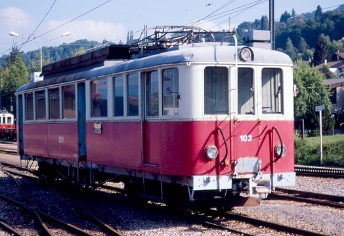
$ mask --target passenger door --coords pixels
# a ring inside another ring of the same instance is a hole
[[[159,127],[161,124],[158,119],[159,119],[159,80],[158,71],[149,71],[141,73],[141,99],[142,103],[141,118],[141,128],[142,150],[142,159],[144,164],[155,165],[159,165],[160,151],[159,152],[160,147],[159,140],[160,131]]]

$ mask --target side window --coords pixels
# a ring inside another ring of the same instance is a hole
[[[253,69],[249,68],[238,68],[238,114],[255,114],[254,105],[254,76]]]
[[[127,115],[130,116],[138,116],[139,112],[138,111],[138,105],[139,101],[138,96],[138,74],[129,74],[127,78]]]
[[[159,116],[159,92],[158,77],[158,73],[157,71],[153,71],[151,72],[146,72],[142,74],[145,78],[146,85],[145,89],[146,111],[146,116]]]
[[[114,83],[113,81],[114,87],[114,116],[123,116],[124,114],[124,89],[123,84],[124,86],[123,76],[119,76],[114,78]]]
[[[171,69],[166,69],[162,71],[162,87],[163,95],[162,99],[163,99],[162,103],[163,115],[171,116],[175,116],[179,115],[179,73],[178,68],[169,68]]]
[[[5,124],[13,124],[12,117],[7,117],[7,123]]]
[[[204,71],[204,114],[229,114],[228,107],[228,69],[224,67],[206,67]]]
[[[35,102],[36,108],[35,106],[36,112],[36,118],[37,120],[41,120],[46,119],[46,114],[45,97],[45,92],[44,90],[42,91],[36,91],[35,94]]]
[[[48,89],[49,103],[49,119],[60,119],[60,99],[59,88]]]
[[[282,113],[283,104],[282,101],[283,94],[282,71],[281,69],[274,69],[266,68],[262,70],[262,113]]]
[[[92,105],[91,112],[91,116],[94,117],[107,117],[107,79],[105,78],[106,79],[102,79],[96,80],[91,82],[91,86],[92,102],[91,107]]]
[[[75,85],[70,85],[66,86],[63,86],[62,89],[62,110],[63,114],[62,114],[64,119],[75,118],[76,118],[76,112],[75,93]]]
[[[32,120],[34,119],[33,106],[33,93],[31,92],[25,94],[25,120]]]

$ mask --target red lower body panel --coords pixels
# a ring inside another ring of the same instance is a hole
[[[69,160],[77,161],[79,160],[78,149],[78,136],[77,123],[76,122],[72,123],[46,123],[26,124],[23,126],[24,144],[24,153],[28,155],[33,155],[46,157],[50,157]]]
[[[87,162],[116,167],[137,169],[156,172],[163,174],[181,176],[204,175],[230,175],[234,169],[234,164],[239,158],[256,157],[261,160],[261,169],[263,173],[294,172],[294,154],[293,121],[247,121],[227,122],[204,121],[190,122],[159,122],[107,122],[102,123],[102,130],[101,134],[94,132],[94,123],[88,122],[86,126],[87,148]],[[216,145],[219,150],[219,157],[211,161],[207,159],[204,153],[205,148],[210,145]],[[288,151],[284,157],[277,158],[273,148],[282,141]],[[227,154],[228,166],[220,164]],[[222,137],[219,126],[223,133]],[[227,151],[225,143],[224,138],[227,144]]]

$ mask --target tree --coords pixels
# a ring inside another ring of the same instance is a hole
[[[324,104],[325,108],[322,114],[322,119],[323,129],[324,133],[329,131],[333,129],[334,125],[334,120],[331,116],[331,106],[332,106],[330,98],[331,93],[329,88],[324,82],[324,74],[314,67],[309,66],[304,64],[300,61],[296,61],[297,69],[294,70],[294,84],[296,84],[298,93],[297,94],[294,101],[294,114],[296,123],[300,123],[301,119],[304,119],[306,129],[314,130],[319,129],[319,114],[315,110],[315,106],[319,106]]]
[[[280,22],[284,22],[287,23],[288,19],[291,18],[290,12],[289,14],[286,10],[281,16],[280,18]]]
[[[263,30],[269,30],[269,23],[268,18],[265,14],[265,16],[262,16],[261,20],[261,24],[260,29]]]
[[[306,42],[304,38],[302,37],[301,37],[298,47],[299,54],[300,53],[305,53],[306,51],[309,47]]]
[[[330,41],[329,37],[324,35],[325,34],[321,34],[318,39],[317,43],[316,44],[314,56],[314,64],[317,65],[324,63],[325,59],[327,59],[329,54],[328,47]]]
[[[302,55],[302,60],[310,62],[313,60],[314,54],[313,50],[309,49],[307,49],[306,52],[305,51]]]
[[[315,19],[318,20],[321,18],[322,14],[322,7],[321,9],[320,5],[318,5],[315,13]]]
[[[293,61],[297,59],[297,49],[294,47],[292,42],[290,38],[288,38],[286,44],[286,48],[285,53],[290,56]]]
[[[7,108],[5,109],[9,111],[15,113],[15,92],[17,88],[29,82],[29,76],[28,72],[21,55],[17,48],[13,48],[8,58],[8,64],[1,71],[2,88],[1,89],[1,97],[2,101],[1,106]]]

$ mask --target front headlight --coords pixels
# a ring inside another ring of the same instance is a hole
[[[210,160],[214,160],[217,157],[218,153],[218,148],[217,150],[216,146],[208,146],[205,150],[206,157]]]
[[[278,144],[275,146],[275,152],[276,156],[280,158],[281,157],[285,155],[287,150],[286,151],[286,147],[284,145]]]

